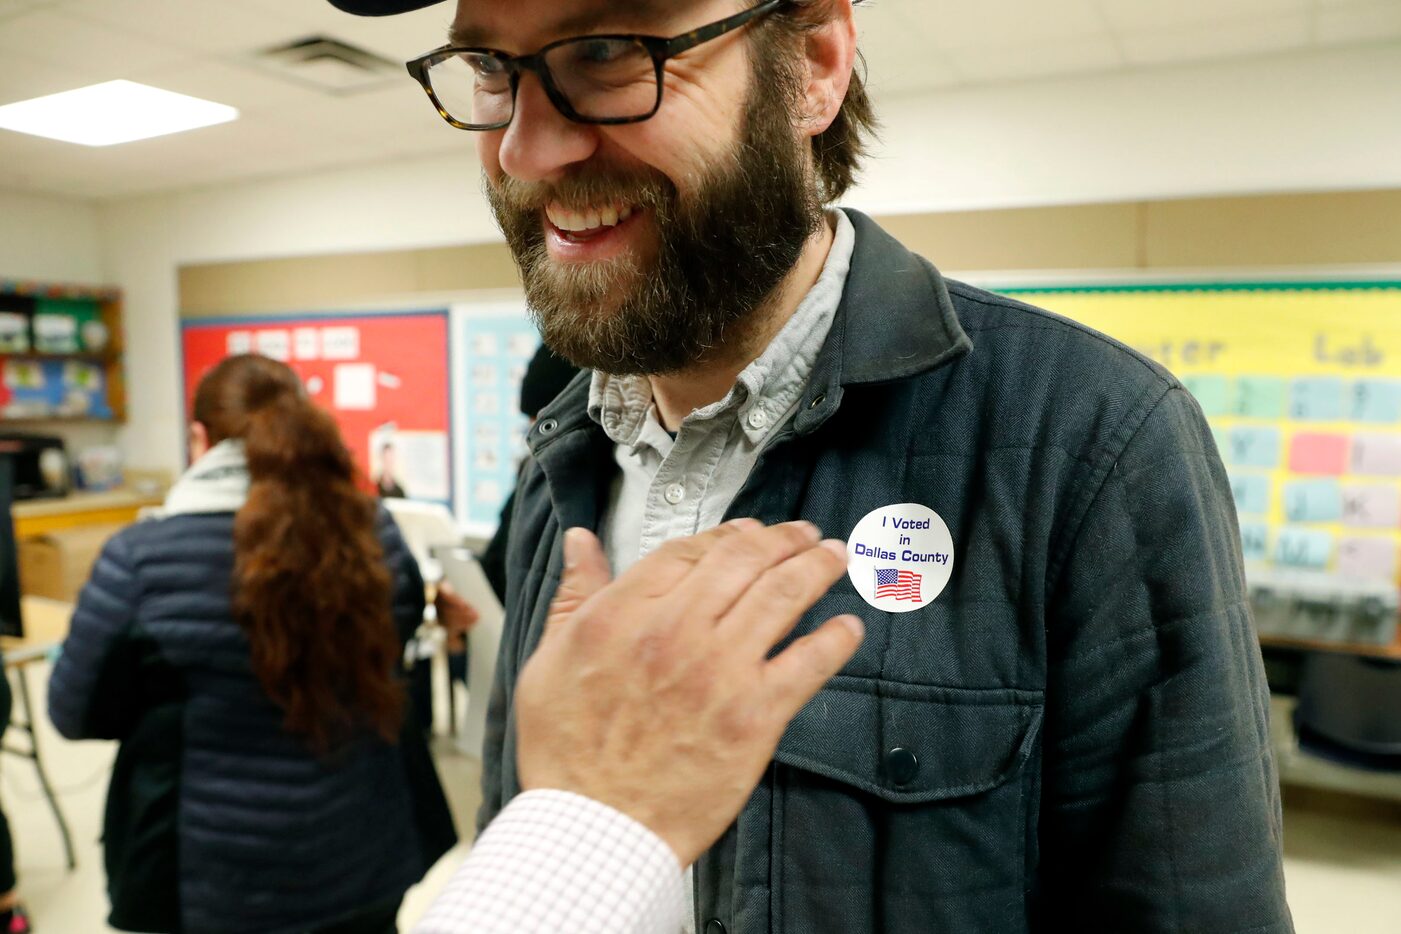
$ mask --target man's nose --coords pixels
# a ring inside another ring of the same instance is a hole
[[[512,122],[506,129],[499,153],[499,161],[503,172],[520,181],[528,182],[548,181],[558,177],[569,166],[585,161],[597,150],[599,141],[596,128],[568,120],[553,104],[537,76],[529,73],[521,75]]]

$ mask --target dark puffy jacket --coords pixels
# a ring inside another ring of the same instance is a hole
[[[799,634],[842,612],[861,615],[868,633],[855,658],[794,719],[753,797],[731,830],[695,864],[696,930],[752,934],[1008,934],[1049,931],[1278,934],[1292,930],[1282,877],[1280,801],[1268,738],[1268,695],[1250,614],[1231,490],[1201,411],[1179,382],[1157,365],[1088,328],[1025,305],[948,280],[859,214],[850,214],[858,236],[843,299],[795,416],[766,448],[728,513],[772,522],[807,518],[830,536],[848,537],[866,514],[893,503],[926,504],[948,523],[954,546],[953,578],[935,602],[904,615],[874,610],[844,578],[799,622]],[[508,550],[508,606],[485,749],[483,823],[519,792],[513,702],[516,677],[537,644],[561,574],[563,529],[598,526],[616,475],[613,445],[587,414],[588,381],[582,377],[542,414],[529,436],[533,456],[518,487]]]
[[[133,930],[272,934],[305,930],[400,897],[456,839],[422,734],[406,728],[397,747],[372,738],[359,739],[327,761],[282,729],[283,712],[267,697],[252,672],[247,638],[232,617],[233,513],[177,516],[133,525],[107,543],[83,591],[49,689],[50,716],[60,732],[70,738],[108,738],[121,740],[109,793],[103,833],[114,927]],[[394,581],[393,617],[403,639],[418,625],[424,608],[422,579],[393,521],[381,511],[378,528]]]

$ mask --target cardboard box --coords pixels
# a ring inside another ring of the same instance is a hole
[[[18,545],[19,570],[22,594],[71,602],[75,601],[105,543],[125,526],[118,524],[103,524],[55,530],[36,537],[21,540]]]

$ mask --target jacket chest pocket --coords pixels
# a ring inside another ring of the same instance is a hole
[[[774,934],[876,931],[891,934],[937,931],[1003,931],[1023,928],[1029,798],[1033,796],[1037,770],[1025,768],[1037,749],[1043,701],[1038,691],[944,689],[840,676],[809,703],[789,727],[776,754],[771,878]]]

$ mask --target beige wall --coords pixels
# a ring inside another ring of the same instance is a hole
[[[889,216],[880,220],[894,236],[944,269],[961,271],[1132,271],[1401,264],[1401,190],[1200,199]],[[455,247],[185,266],[178,271],[181,317],[270,313],[340,307],[392,297],[519,288],[515,270],[503,243]]]

